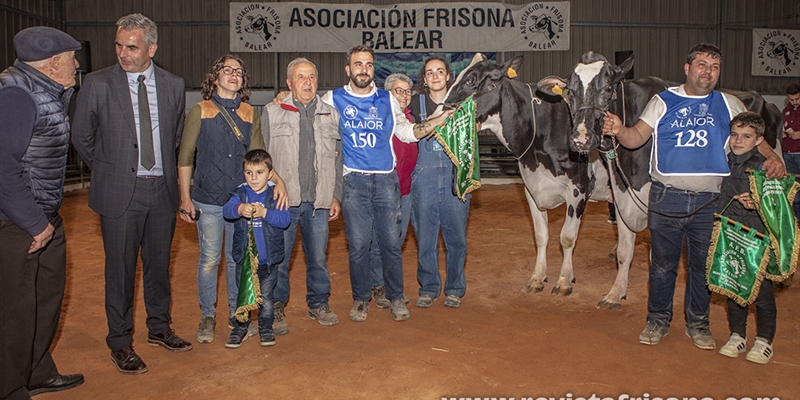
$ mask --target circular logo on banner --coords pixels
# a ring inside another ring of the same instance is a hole
[[[560,41],[566,30],[564,13],[557,6],[547,3],[534,3],[522,11],[518,24],[521,34],[527,43],[528,48],[535,50],[546,50],[555,47]]]
[[[235,22],[235,31],[241,46],[243,46],[251,51],[266,51],[271,48],[281,32],[281,22],[278,13],[273,8],[261,3],[253,3],[245,7],[237,14]]]
[[[800,69],[800,38],[793,31],[779,30],[766,31],[758,40],[754,41],[754,45],[756,48],[757,63],[753,63],[753,68],[758,68],[758,72],[754,71],[754,75],[779,76],[797,76],[797,70]]]
[[[747,272],[744,258],[739,252],[730,250],[725,252],[724,252],[721,258],[724,265],[724,269],[727,275],[728,276],[735,279],[741,278]]]

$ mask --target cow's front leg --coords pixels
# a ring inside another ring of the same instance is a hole
[[[618,229],[618,239],[616,255],[617,255],[617,266],[618,270],[616,278],[611,289],[605,297],[598,303],[596,307],[602,309],[618,309],[621,305],[621,300],[626,297],[628,282],[629,271],[633,256],[636,236],[635,232],[628,228],[626,224],[620,219],[617,225]]]
[[[544,284],[547,280],[546,273],[547,266],[546,261],[546,251],[549,237],[547,212],[540,211],[536,205],[530,193],[526,190],[525,192],[531,213],[534,229],[535,242],[537,251],[534,271],[523,289],[525,293],[536,292],[540,292],[544,289]]]
[[[572,205],[567,204],[567,212],[560,236],[560,242],[563,254],[563,260],[558,279],[551,293],[555,295],[569,296],[573,290],[573,283],[575,282],[573,268],[573,253],[577,238],[577,236],[581,221],[581,217]]]

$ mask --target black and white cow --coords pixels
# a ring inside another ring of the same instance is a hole
[[[638,149],[631,150],[617,145],[610,137],[602,135],[602,121],[606,111],[617,114],[627,127],[635,125],[646,105],[652,96],[675,84],[653,77],[624,81],[624,77],[633,65],[632,56],[617,67],[610,63],[600,54],[589,52],[584,54],[568,78],[548,77],[541,80],[538,84],[539,89],[550,94],[566,94],[571,108],[573,125],[569,147],[576,152],[588,152],[598,147],[608,168],[618,217],[624,222],[618,225],[617,263],[619,272],[609,294],[597,306],[601,308],[617,308],[626,294],[630,264],[632,260],[636,233],[646,228],[650,185],[649,167],[652,138]],[[765,138],[774,148],[778,143],[777,138],[782,126],[780,111],[773,105],[767,102],[756,92],[740,92],[723,90],[740,98],[748,109],[759,113],[767,123]]]
[[[476,54],[471,65],[461,72],[449,92],[445,102],[449,104],[457,104],[475,93],[476,111],[476,121],[481,122],[481,129],[490,129],[517,159],[520,172],[526,188],[526,195],[533,221],[537,253],[534,270],[524,290],[537,292],[542,291],[547,280],[546,250],[549,235],[547,211],[566,203],[566,218],[559,237],[563,252],[563,260],[558,279],[552,290],[553,294],[568,295],[572,293],[574,280],[572,261],[572,256],[581,220],[589,195],[595,187],[599,188],[595,194],[604,200],[608,199],[607,176],[598,156],[592,163],[586,155],[571,151],[569,147],[570,118],[568,105],[558,96],[547,96],[536,92],[536,87],[513,79],[521,64],[523,58],[517,57],[501,65],[490,62],[481,54]]]

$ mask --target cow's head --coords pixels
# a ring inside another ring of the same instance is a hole
[[[619,66],[609,63],[604,56],[590,51],[584,54],[570,75],[566,79],[552,76],[539,80],[538,89],[546,93],[562,95],[567,99],[571,109],[573,128],[571,135],[570,147],[574,151],[586,152],[599,147],[603,139],[602,130],[602,120],[612,103],[616,100],[618,93],[617,87],[627,72],[633,67],[633,56],[629,57]]]
[[[269,31],[269,25],[275,25],[270,22],[264,17],[260,14],[255,17],[249,15],[245,17],[250,21],[244,27],[245,31],[249,33],[254,33],[261,34],[265,41],[268,41],[272,35]]]
[[[522,62],[522,57],[518,56],[511,60],[501,65],[490,62],[482,53],[476,53],[470,65],[465,68],[458,76],[453,85],[449,90],[445,100],[445,104],[452,108],[456,106],[470,96],[474,94],[476,98],[494,90],[498,88],[504,79],[512,79],[517,76],[520,67]]]

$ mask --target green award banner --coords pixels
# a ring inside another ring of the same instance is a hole
[[[479,151],[475,119],[475,102],[472,95],[465,100],[442,125],[435,128],[435,137],[442,145],[444,150],[456,167],[456,179],[454,191],[457,197],[466,202],[466,195],[481,186],[480,177]]]
[[[746,306],[756,300],[769,260],[769,237],[760,234],[754,229],[743,226],[741,222],[731,221],[728,217],[716,215],[720,218],[715,221],[711,244],[707,260],[706,275],[709,289],[714,292],[722,294],[732,299],[742,306]]]
[[[248,245],[243,258],[237,303],[235,314],[236,319],[243,323],[249,321],[250,317],[250,311],[258,309],[258,305],[262,302],[260,288],[260,284],[257,272],[259,264],[258,259],[258,254],[253,229],[251,224],[248,234]]]
[[[800,252],[800,242],[798,238],[800,231],[792,207],[792,203],[800,186],[795,180],[795,175],[791,174],[781,179],[767,179],[763,170],[750,170],[750,192],[759,215],[764,223],[766,231],[770,238],[772,245],[773,258],[766,270],[766,278],[778,282],[783,281],[796,271]]]

